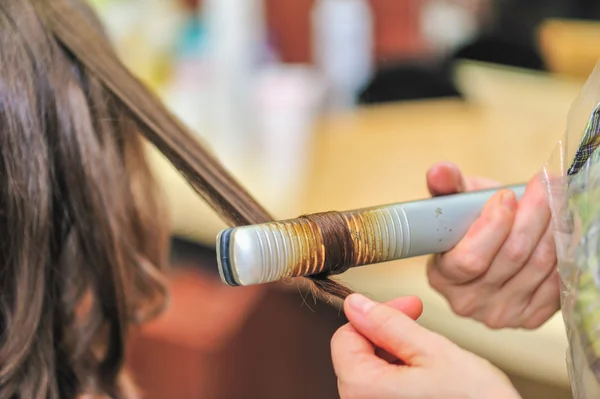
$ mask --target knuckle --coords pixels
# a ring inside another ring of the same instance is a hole
[[[361,399],[356,394],[356,393],[347,383],[342,380],[338,380],[338,391],[341,399]]]
[[[337,348],[340,335],[340,330],[338,329],[333,335],[330,341],[330,346],[332,354],[335,355]]]
[[[331,339],[331,343],[333,344],[337,344],[337,343],[345,333],[348,326],[348,324],[346,324],[336,330]]]
[[[524,322],[522,326],[524,329],[533,330],[540,328],[547,320],[539,318],[530,318]]]
[[[483,212],[478,221],[483,225],[489,228],[495,229],[504,230],[511,224],[511,220],[510,215],[508,210],[504,208],[493,207],[487,212]]]
[[[355,378],[351,380],[345,379],[339,379],[337,384],[338,388],[338,392],[341,399],[365,399],[370,398],[369,393],[372,389],[371,384],[366,384],[362,382]]]
[[[504,249],[504,255],[509,262],[513,264],[525,264],[530,256],[529,245],[528,241],[523,238],[516,239],[510,240],[507,244]]]
[[[552,299],[548,298],[550,303],[550,304],[534,312],[528,317],[525,320],[522,324],[523,328],[532,330],[537,329],[541,327],[553,317],[560,308],[560,300],[557,294],[557,297]]]
[[[481,319],[481,322],[489,328],[493,330],[497,330],[509,327],[510,325],[510,321],[507,321],[505,316],[506,312],[503,306],[495,311],[486,313]]]
[[[330,349],[334,362],[338,355],[344,350],[343,343],[343,337],[347,332],[347,324],[337,330],[333,335],[330,341]]]
[[[550,319],[551,313],[545,312],[543,310],[535,312],[525,319],[522,323],[522,328],[529,330],[534,330],[539,328],[546,323]]]
[[[332,348],[336,346],[337,346],[338,342],[340,339],[340,337],[343,333],[343,331],[341,327],[340,329],[336,330],[331,339],[330,343]]]
[[[548,258],[544,259],[540,257],[533,257],[530,261],[527,266],[529,268],[537,275],[545,276],[549,274],[556,266],[556,262]]]
[[[507,327],[498,320],[496,319],[490,318],[483,321],[483,322],[485,326],[492,330],[499,330],[504,328]]]
[[[557,264],[557,260],[556,251],[553,243],[541,243],[535,253],[532,257],[529,263],[534,269],[542,273],[546,273],[555,268]]]
[[[462,278],[470,279],[474,279],[480,276],[486,272],[489,266],[487,262],[479,256],[470,252],[466,252],[461,254],[460,261],[456,263],[454,268],[456,273],[460,274]]]
[[[460,248],[456,248],[449,252],[430,259],[427,264],[427,273],[431,285],[437,289],[441,288],[450,283],[463,283],[475,279],[483,274],[487,271],[489,264],[483,256],[473,252],[465,247]]]
[[[433,270],[428,270],[427,272],[427,276],[430,287],[434,289],[436,291],[440,292],[444,291],[447,285],[447,283],[445,279],[437,271]]]
[[[452,298],[448,298],[451,308],[456,315],[463,317],[470,317],[474,315],[477,310],[477,306],[478,302],[476,298],[471,294],[462,293],[460,296]]]
[[[344,345],[344,341],[347,334],[349,334],[349,330],[351,327],[349,323],[341,327],[336,330],[332,337],[330,341],[330,345],[332,353],[336,353],[340,350],[343,350]]]

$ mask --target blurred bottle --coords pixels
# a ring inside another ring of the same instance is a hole
[[[164,99],[175,114],[194,132],[200,136],[206,138],[208,127],[208,118],[211,100],[209,93],[211,78],[211,71],[206,49],[207,45],[206,31],[204,21],[200,12],[189,13],[185,23],[181,28],[179,39],[175,47],[176,50],[173,59],[172,77],[164,91]]]
[[[155,0],[92,0],[91,4],[96,8],[121,59],[141,80],[155,91],[159,92],[169,77],[173,44],[176,40],[185,17],[183,10],[179,4],[173,1]]]
[[[474,38],[478,32],[479,26],[478,17],[476,14],[477,7],[480,0],[430,0],[425,5],[422,11],[421,18],[421,23],[423,35],[427,39],[439,56],[446,56]]]
[[[235,175],[243,174],[247,168],[245,159],[255,138],[254,118],[251,110],[253,82],[260,67],[266,38],[263,5],[262,0],[204,0],[203,7],[207,31],[207,49],[211,68],[209,123],[209,140],[219,158]]]
[[[373,71],[373,16],[368,0],[317,0],[312,11],[312,21],[313,55],[315,63],[327,80],[330,87],[331,105],[336,109],[345,109],[353,107],[356,103],[359,91],[368,83]]]
[[[307,177],[306,173],[311,154],[311,147],[314,136],[314,125],[321,111],[324,85],[320,74],[308,65],[279,64],[263,69],[257,78],[254,99],[254,107],[259,133],[257,144],[254,171],[258,181],[251,183],[260,195],[260,199],[278,219],[292,217],[301,211],[304,198],[301,197]]]

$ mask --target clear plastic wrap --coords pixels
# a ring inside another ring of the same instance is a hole
[[[558,259],[558,267],[561,278],[561,292],[562,312],[569,342],[567,361],[574,398],[579,399],[600,398],[600,150],[596,150],[600,143],[600,63],[591,75],[570,112],[566,134],[543,169],[542,177],[547,185]]]

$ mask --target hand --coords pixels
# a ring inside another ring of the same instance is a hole
[[[515,399],[520,397],[505,375],[486,361],[460,348],[448,340],[422,327],[414,321],[421,313],[422,306],[417,298],[401,298],[385,305],[378,304],[358,294],[353,294],[345,301],[344,310],[350,323],[340,328],[333,337],[331,346],[333,362],[338,381],[339,392],[342,399],[418,399],[422,398],[469,399]],[[378,355],[378,350],[386,356]]]
[[[512,190],[502,190],[494,195],[487,203],[480,217],[472,226],[464,238],[449,252],[432,257],[428,263],[427,271],[430,285],[447,299],[454,312],[461,316],[473,318],[495,329],[508,327],[533,329],[539,327],[552,317],[560,307],[556,251],[550,224],[551,216],[544,187],[539,178],[534,177],[529,183],[519,204]],[[499,183],[483,178],[464,178],[458,168],[452,164],[440,163],[431,168],[427,174],[427,182],[430,193],[434,196],[497,187]]]

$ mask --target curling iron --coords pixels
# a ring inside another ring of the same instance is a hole
[[[339,274],[350,268],[401,259],[446,252],[454,247],[464,236],[472,224],[479,216],[486,202],[499,188],[438,197],[417,201],[372,207],[349,211],[309,215],[294,219],[225,229],[217,235],[217,256],[220,275],[223,282],[231,286],[245,286],[268,283],[290,278],[317,275],[322,273]],[[506,186],[520,199],[525,191],[525,185]]]

